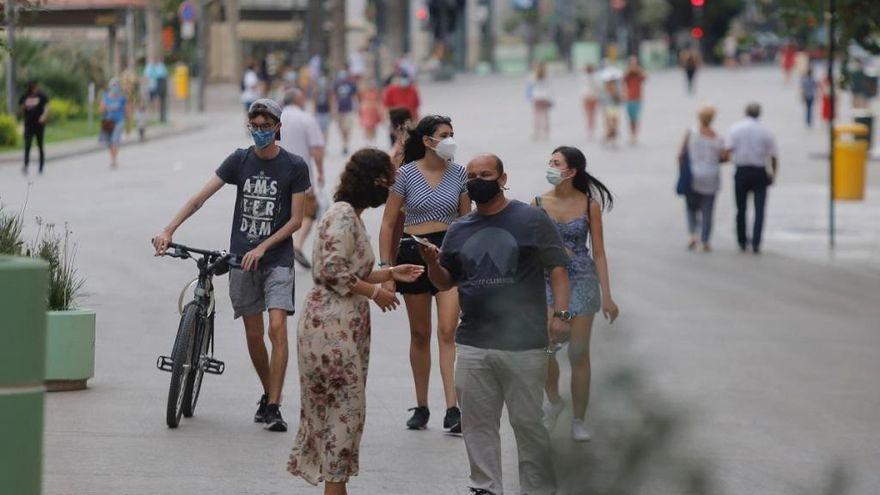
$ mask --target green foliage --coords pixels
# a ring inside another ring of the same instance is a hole
[[[7,114],[0,113],[0,146],[17,146],[19,141],[19,129],[15,117]]]
[[[669,14],[672,10],[667,0],[638,0],[638,8],[635,14],[636,23],[648,33],[652,33],[660,29]]]
[[[75,102],[62,98],[54,98],[49,100],[49,122],[65,122],[69,119],[79,117],[82,113],[82,107]]]
[[[74,302],[81,294],[84,283],[84,279],[78,275],[74,262],[76,246],[71,244],[70,237],[71,233],[66,224],[63,236],[55,232],[53,223],[43,226],[42,218],[36,220],[39,228],[37,236],[29,248],[27,254],[32,257],[44,260],[49,263],[49,274],[48,309],[54,311],[61,311],[73,309]]]
[[[855,43],[871,53],[880,55],[880,2],[873,0],[836,0],[837,16],[838,49],[844,57],[851,43]],[[775,0],[771,2],[764,0],[765,10],[774,14],[783,24],[790,35],[799,37],[823,24],[828,5],[828,0]]]
[[[106,77],[103,70],[105,57],[104,50],[85,45],[40,42],[24,38],[18,38],[11,52],[16,61],[16,85],[18,94],[22,94],[28,81],[34,80],[38,82],[50,98],[62,98],[83,105],[87,99],[88,84],[93,81],[99,86],[105,83]],[[0,88],[0,92],[5,96],[5,88]]]
[[[23,225],[23,210],[17,213],[13,213],[5,210],[2,204],[0,204],[0,255],[7,255],[18,256],[22,254],[24,244],[24,240],[22,235]]]

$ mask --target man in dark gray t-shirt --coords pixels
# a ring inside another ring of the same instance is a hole
[[[280,127],[281,107],[272,100],[260,99],[249,106],[248,124],[255,146],[234,151],[221,165],[202,190],[189,200],[166,228],[152,239],[158,255],[164,253],[176,230],[225,184],[234,184],[237,189],[230,240],[230,252],[241,256],[241,269],[230,269],[230,294],[235,318],[243,317],[250,357],[264,389],[254,421],[266,424],[266,429],[273,431],[287,431],[287,425],[281,415],[279,407],[288,358],[287,317],[294,312],[294,284],[292,235],[302,224],[304,193],[310,186],[307,166],[302,158],[286,151],[275,143],[275,136]],[[271,357],[265,346],[263,312],[269,313],[269,335],[272,346]]]
[[[462,431],[471,467],[470,488],[472,493],[501,494],[502,490],[499,421],[505,404],[516,436],[522,494],[549,495],[557,492],[548,433],[542,422],[543,391],[547,373],[548,355],[544,350],[549,340],[560,341],[569,333],[571,315],[568,310],[569,284],[566,268],[568,258],[558,231],[543,211],[504,196],[503,187],[507,179],[501,160],[495,155],[481,155],[467,165],[467,193],[477,204],[477,210],[451,224],[441,249],[431,247],[421,248],[431,282],[441,291],[458,286],[462,320],[456,333],[457,355],[455,382],[462,415]],[[545,269],[549,274],[556,310],[548,327],[544,279]]]

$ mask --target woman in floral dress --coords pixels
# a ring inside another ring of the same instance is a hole
[[[383,311],[394,310],[400,304],[395,295],[378,285],[392,279],[405,282],[413,282],[424,271],[421,266],[409,265],[373,270],[375,259],[360,215],[364,209],[385,204],[394,174],[388,154],[374,149],[363,149],[352,155],[341,177],[334,204],[321,219],[313,254],[313,276],[315,285],[308,295],[298,326],[298,357],[301,391],[301,415],[298,434],[288,464],[288,471],[314,485],[325,481],[324,495],[345,494],[348,478],[358,473],[360,440],[365,422],[365,392],[371,330],[369,300],[374,301]]]

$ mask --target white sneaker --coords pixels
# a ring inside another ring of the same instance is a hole
[[[548,432],[551,432],[555,428],[558,418],[565,408],[564,402],[561,399],[556,402],[546,402],[543,407],[543,423]]]
[[[572,439],[577,442],[587,442],[591,441],[591,436],[584,423],[583,419],[574,419],[572,425],[571,431]]]

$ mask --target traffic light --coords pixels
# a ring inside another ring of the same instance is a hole
[[[705,0],[691,0],[691,5],[696,8],[699,7],[703,7],[705,3]]]
[[[691,32],[692,37],[696,40],[701,40],[704,35],[704,31],[702,27],[703,21],[703,12],[706,0],[690,0],[692,8],[693,20]]]
[[[693,28],[692,27],[691,33],[693,38],[698,40],[702,38],[703,38],[704,33],[702,28],[698,26]]]

